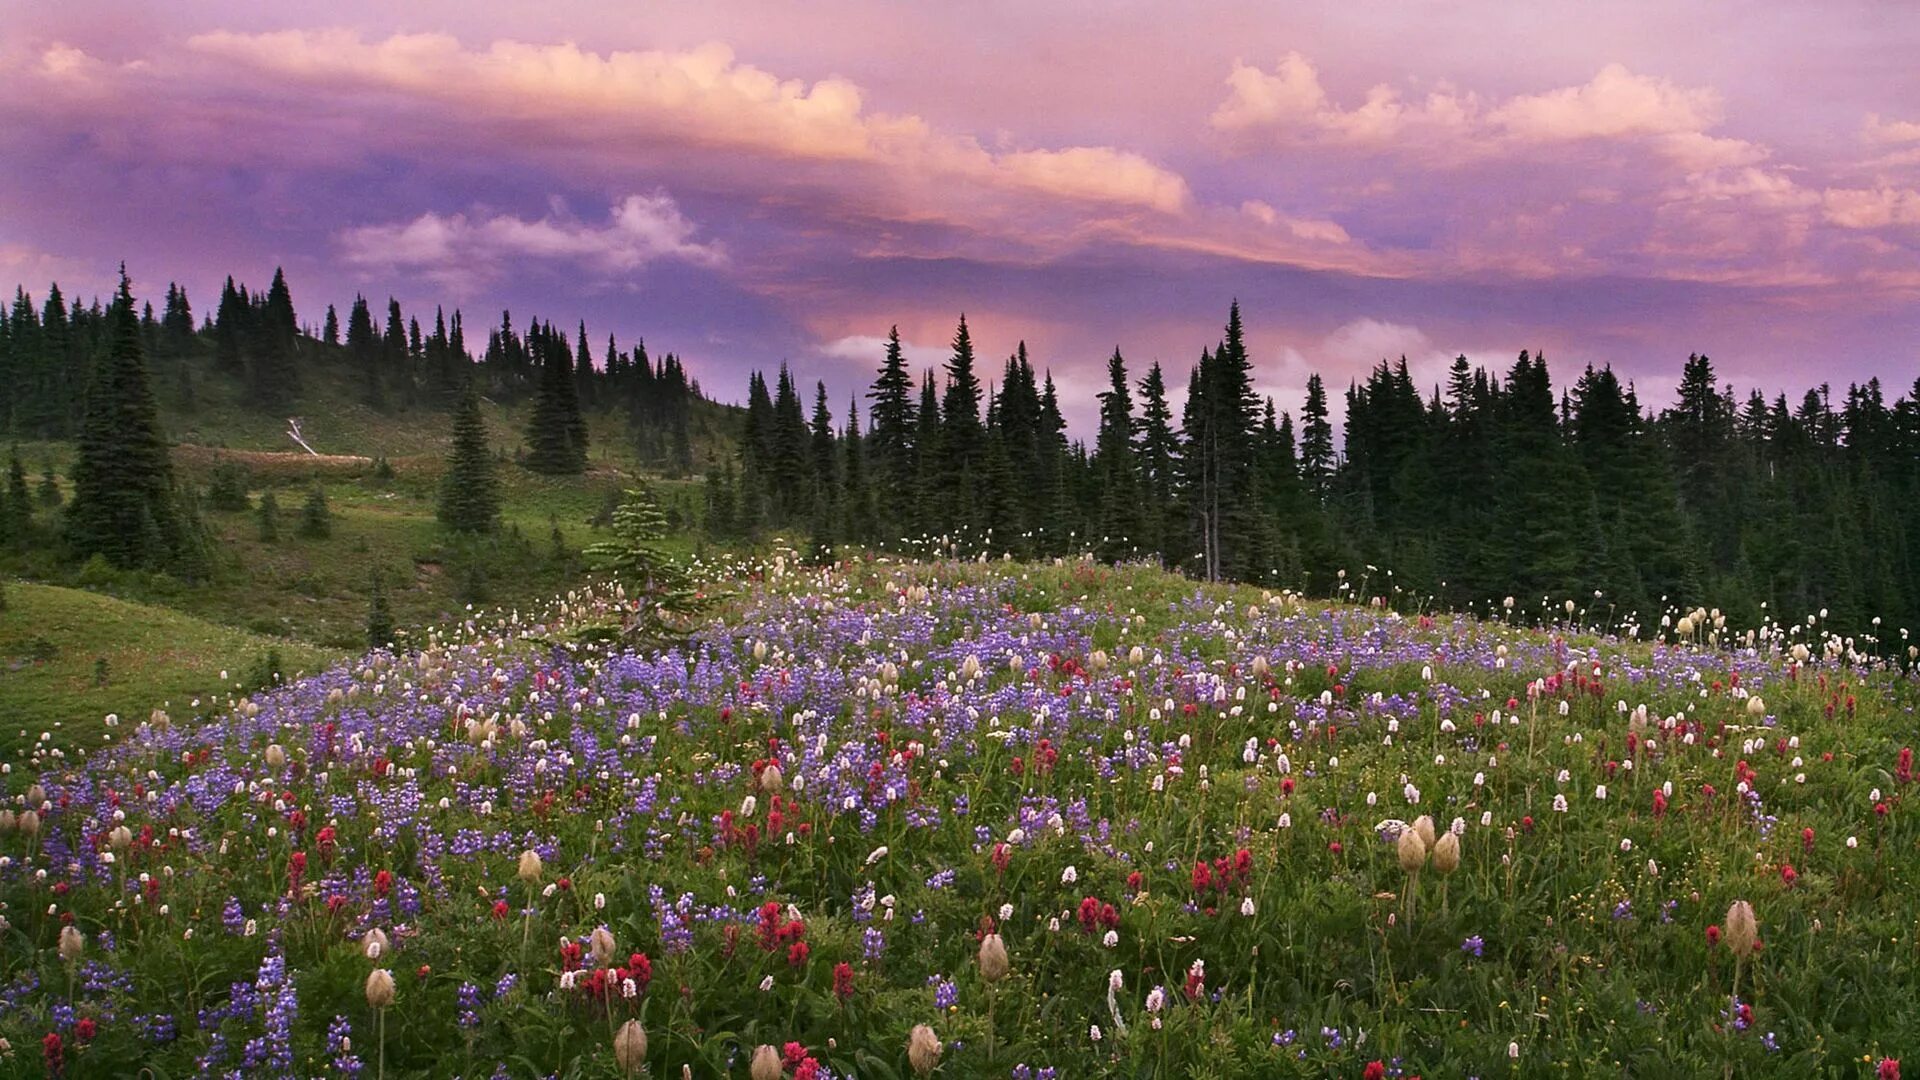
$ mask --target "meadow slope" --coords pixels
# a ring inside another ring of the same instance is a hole
[[[633,654],[605,644],[625,602],[604,592],[572,594],[541,613],[469,618],[405,656],[373,654],[191,723],[124,725],[111,743],[17,753],[6,766],[0,880],[8,943],[0,1016],[17,1074],[125,1075],[139,1062],[164,1075],[620,1076],[733,1075],[813,1077],[1431,1076],[1868,1074],[1913,1048],[1920,1025],[1920,919],[1912,779],[1915,679],[1802,629],[1746,640],[1624,642],[1575,623],[1530,628],[1200,585],[1144,567],[880,562],[807,570],[783,561],[732,568],[717,614],[681,649]]]

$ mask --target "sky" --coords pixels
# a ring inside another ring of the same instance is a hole
[[[1521,349],[1543,351],[1562,385],[1586,365],[1613,364],[1651,405],[1665,403],[1688,353],[1707,352],[1725,381],[1790,393],[1877,376],[1897,393],[1920,372],[1920,7],[1894,3],[1368,0],[1277,4],[1088,2],[516,3],[488,0],[287,3],[0,0],[0,283],[103,294],[122,259],[146,297],[179,280],[204,315],[226,274],[259,288],[283,265],[304,321],[361,293],[427,317],[437,303],[464,309],[472,341],[508,307],[521,327],[533,316],[681,355],[712,397],[740,400],[748,371],[788,362],[804,381],[826,380],[837,411],[870,381],[889,327],[897,326],[917,367],[938,366],[963,312],[990,374],[1020,340],[1059,383],[1076,433],[1089,436],[1107,356],[1118,346],[1137,375],[1158,359],[1176,387],[1240,300],[1261,389],[1296,410],[1310,371],[1339,390],[1382,359],[1405,357],[1424,386],[1457,354],[1503,370]]]

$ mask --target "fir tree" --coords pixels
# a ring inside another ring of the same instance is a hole
[[[977,527],[981,524],[977,498],[978,472],[984,462],[986,448],[985,429],[980,416],[982,388],[975,370],[975,358],[970,332],[962,315],[952,343],[952,353],[945,367],[947,382],[941,404],[938,474],[944,498],[942,508],[949,526]]]
[[[539,385],[525,436],[529,451],[526,461],[527,467],[537,472],[558,475],[581,473],[586,465],[586,439],[565,339],[554,340],[550,334],[541,334]]]
[[[452,423],[452,443],[439,497],[438,516],[442,524],[455,531],[473,533],[490,532],[497,526],[499,514],[499,496],[491,457],[488,451],[488,437],[477,391],[469,378],[456,403]]]
[[[273,543],[279,539],[279,510],[275,493],[271,488],[263,492],[258,504],[258,539],[264,543]]]
[[[911,500],[916,474],[914,455],[917,414],[913,396],[913,381],[906,367],[897,326],[890,329],[884,360],[867,396],[873,402],[870,412],[871,434],[869,438],[875,483],[883,502],[897,515]]]
[[[311,487],[302,509],[298,535],[306,539],[322,539],[331,535],[331,514],[322,485],[317,482]]]
[[[395,624],[381,574],[376,568],[370,574],[368,611],[366,621],[367,644],[369,649],[380,649],[390,647],[395,639]]]
[[[1100,504],[1096,552],[1102,560],[1117,560],[1137,550],[1141,537],[1141,512],[1131,395],[1124,360],[1117,346],[1108,363],[1109,388],[1100,394],[1100,417],[1093,462],[1099,476]]]
[[[1305,404],[1303,408],[1299,458],[1302,478],[1308,490],[1317,501],[1324,503],[1328,496],[1335,463],[1333,437],[1324,385],[1319,374],[1309,375]]]
[[[644,485],[628,490],[614,517],[611,537],[586,549],[587,558],[610,573],[623,588],[631,610],[622,623],[625,634],[647,644],[682,637],[693,618],[704,606],[689,573],[666,550],[663,543],[668,531],[667,520],[651,490]]]
[[[161,567],[182,553],[184,536],[176,508],[168,450],[159,433],[156,404],[150,387],[129,281],[123,269],[112,315],[112,345],[94,374],[73,468],[74,499],[66,517],[67,539],[72,552],[81,560],[98,553],[119,567]]]
[[[340,346],[340,325],[334,304],[329,304],[326,313],[322,337],[323,343],[329,346]]]
[[[25,471],[16,446],[11,450],[4,492],[4,501],[0,503],[5,508],[0,513],[0,539],[16,544],[24,542],[32,531],[32,502]]]

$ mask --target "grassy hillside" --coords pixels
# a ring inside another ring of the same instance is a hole
[[[7,582],[7,609],[0,612],[0,756],[11,754],[49,732],[56,744],[69,747],[96,744],[107,713],[143,721],[154,707],[195,714],[226,694],[246,689],[264,673],[269,651],[277,651],[283,675],[314,671],[341,657],[337,651],[223,626],[164,607],[132,602],[74,588]]]
[[[435,510],[451,425],[445,410],[419,405],[374,409],[361,401],[350,370],[324,360],[305,366],[301,401],[291,410],[319,457],[298,448],[286,434],[287,420],[245,406],[238,386],[202,358],[155,370],[162,422],[172,442],[176,479],[198,496],[213,555],[204,580],[71,563],[58,550],[60,508],[37,508],[38,540],[15,552],[0,552],[0,572],[57,588],[15,590],[23,597],[67,596],[76,608],[84,598],[149,613],[148,624],[176,617],[202,629],[187,639],[207,662],[148,680],[119,679],[122,623],[110,618],[70,620],[58,641],[60,661],[40,667],[30,690],[9,675],[0,696],[0,723],[9,739],[22,727],[38,732],[58,723],[95,722],[109,709],[139,715],[200,685],[198,672],[236,666],[235,649],[271,637],[301,643],[301,657],[334,656],[363,649],[372,580],[378,574],[401,629],[451,621],[470,604],[511,608],[538,603],[583,581],[589,569],[581,552],[604,535],[604,517],[622,490],[644,475],[668,504],[673,522],[685,528],[696,518],[701,496],[697,478],[654,475],[637,460],[625,415],[615,408],[589,413],[592,452],[586,474],[568,477],[540,476],[517,465],[528,404],[483,403],[503,497],[503,528],[494,536],[462,539],[439,527]],[[697,402],[693,415],[696,470],[727,449],[738,410]],[[17,446],[34,484],[49,465],[68,498],[72,444],[40,441]],[[248,510],[216,509],[204,496],[217,474],[233,468],[245,475]],[[331,509],[327,536],[304,537],[299,530],[302,507],[317,484]],[[278,505],[276,538],[264,539],[259,505],[269,491]],[[94,658],[108,658],[109,683],[92,687]],[[0,657],[14,659],[20,642],[8,642]]]
[[[117,751],[76,762],[18,754],[0,783],[15,828],[0,831],[9,949],[0,1023],[24,1075],[51,1044],[74,1077],[222,1071],[276,1059],[298,1075],[632,1077],[643,1029],[648,1076],[741,1076],[754,1055],[787,1056],[789,1077],[1100,1078],[1893,1076],[1920,1028],[1920,819],[1912,819],[1914,674],[1875,666],[1828,637],[1803,656],[1780,634],[1738,648],[1616,638],[1576,619],[1529,627],[1201,585],[1144,567],[859,560],[824,569],[760,562],[729,573],[729,597],[686,646],[634,654],[592,645],[618,608],[591,594],[447,638],[420,654],[342,666],[253,699],[257,709],[120,734]]]

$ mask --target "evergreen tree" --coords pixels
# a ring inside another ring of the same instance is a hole
[[[875,540],[876,514],[872,485],[868,475],[865,446],[870,437],[862,435],[856,399],[850,397],[847,427],[841,439],[842,452],[841,489],[838,502],[842,515],[841,533],[850,543],[869,544]]]
[[[488,436],[477,390],[469,378],[456,403],[452,420],[452,443],[439,497],[438,516],[443,525],[458,532],[477,533],[491,532],[497,525],[499,516],[499,494],[488,444]]]
[[[329,304],[326,313],[322,339],[324,344],[331,346],[337,346],[341,344],[340,336],[341,330],[336,310],[333,304]]]
[[[1139,385],[1142,403],[1138,442],[1142,505],[1141,546],[1147,551],[1166,557],[1175,556],[1174,540],[1178,526],[1173,511],[1177,478],[1175,464],[1179,448],[1160,364],[1155,361]]]
[[[867,395],[872,402],[870,443],[875,484],[891,520],[899,520],[901,508],[907,507],[912,496],[916,474],[914,455],[917,414],[913,398],[913,382],[904,360],[897,325],[889,333],[884,361]]]
[[[622,625],[626,635],[648,644],[682,637],[694,616],[705,606],[687,570],[672,558],[663,545],[668,529],[667,520],[650,488],[644,485],[628,490],[614,517],[611,537],[586,549],[586,556],[609,573],[623,586],[630,610]]]
[[[1102,560],[1118,560],[1138,550],[1142,521],[1130,387],[1123,357],[1117,347],[1108,362],[1109,388],[1100,394],[1100,417],[1093,462],[1099,476],[1100,497],[1096,552]]]
[[[112,344],[94,374],[73,468],[74,497],[66,518],[68,546],[79,559],[98,554],[119,567],[162,567],[182,555],[185,537],[176,506],[169,454],[159,432],[156,404],[150,387],[129,281],[123,269],[112,314]]]
[[[283,271],[277,268],[256,327],[259,346],[250,358],[249,390],[252,401],[265,409],[279,409],[292,401],[297,391],[297,344],[299,338],[296,315]]]
[[[274,491],[269,488],[263,492],[258,505],[258,537],[262,543],[271,543],[279,539],[279,511]]]
[[[1308,377],[1306,401],[1302,411],[1302,426],[1299,457],[1302,478],[1308,490],[1317,501],[1324,503],[1328,496],[1335,463],[1333,440],[1325,388],[1320,376],[1316,373]]]
[[[702,520],[704,531],[710,541],[726,541],[737,535],[736,500],[732,470],[723,464],[709,467],[704,484],[706,503]]]
[[[312,485],[303,506],[297,534],[306,539],[322,539],[331,535],[331,514],[322,485],[317,482]]]
[[[982,388],[974,369],[975,359],[971,336],[963,314],[953,341],[952,354],[946,365],[947,382],[941,406],[939,478],[943,497],[942,506],[947,523],[955,527],[979,527],[976,484],[986,451],[985,429],[980,414]]]
[[[538,390],[528,424],[526,439],[529,449],[526,466],[537,472],[557,475],[581,473],[586,465],[586,438],[565,340],[543,333],[540,338],[540,374]]]
[[[395,624],[381,574],[376,568],[370,573],[369,604],[366,622],[367,643],[369,649],[380,649],[390,647],[395,639]]]

